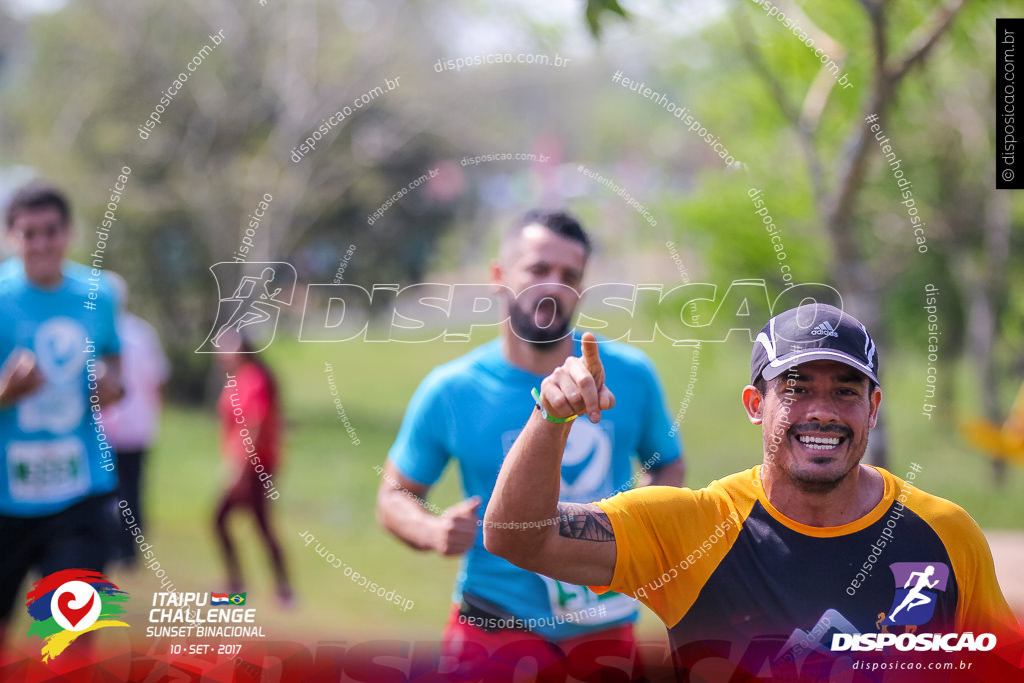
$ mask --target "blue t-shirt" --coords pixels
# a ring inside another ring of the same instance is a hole
[[[504,458],[536,405],[529,392],[544,379],[511,365],[503,355],[500,340],[495,340],[433,370],[420,385],[411,400],[389,458],[405,478],[430,486],[439,479],[450,458],[458,462],[465,496],[479,496],[485,510]],[[649,470],[681,458],[681,443],[671,428],[662,388],[650,360],[639,350],[621,343],[602,341],[600,348],[607,384],[616,396],[616,407],[604,413],[596,425],[584,417],[574,421],[562,461],[561,501],[590,503],[634,487],[631,458],[635,457]],[[524,570],[484,550],[482,533],[478,533],[475,543],[463,558],[452,598],[461,603],[463,591],[488,602],[528,624],[538,634],[548,638],[567,639],[636,619],[636,601],[614,593],[599,597],[585,587],[562,583]],[[574,355],[580,355],[580,340],[574,339]]]
[[[101,415],[89,382],[95,382],[96,362],[100,357],[120,353],[115,325],[116,303],[106,283],[90,280],[91,269],[66,261],[61,284],[51,290],[40,289],[27,279],[19,261],[4,263],[0,270],[0,363],[6,363],[14,350],[27,349],[35,355],[36,365],[46,380],[43,386],[9,406],[0,406],[0,515],[34,517],[56,513],[87,497],[112,491],[117,483],[112,450],[107,443]]]

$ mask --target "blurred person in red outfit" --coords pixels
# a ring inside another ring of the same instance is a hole
[[[219,502],[215,516],[215,529],[227,570],[227,589],[233,593],[243,592],[243,582],[235,545],[227,527],[228,515],[236,508],[249,509],[254,517],[261,537],[270,557],[275,578],[277,594],[283,605],[290,606],[293,599],[280,543],[271,525],[268,499],[276,499],[279,495],[272,479],[280,459],[281,433],[280,407],[276,383],[270,370],[259,358],[246,340],[235,332],[230,332],[221,345],[222,350],[217,356],[219,365],[227,377],[217,405],[221,426],[222,448],[229,471],[229,484]]]

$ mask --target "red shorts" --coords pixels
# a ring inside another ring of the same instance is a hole
[[[628,678],[616,677],[615,680],[636,680],[642,677],[632,623],[623,624],[586,635],[557,641],[548,640],[530,631],[518,630],[489,631],[467,623],[459,623],[459,605],[453,605],[443,635],[440,670],[447,673],[451,682],[532,680],[548,682],[563,682],[571,678],[580,679],[609,670],[622,671]]]

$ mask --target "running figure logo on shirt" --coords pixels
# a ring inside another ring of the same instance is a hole
[[[895,595],[887,617],[883,623],[889,625],[919,626],[924,624],[932,618],[937,601],[937,593],[946,589],[949,573],[948,565],[940,562],[901,562],[891,564],[890,568],[893,573],[896,586]]]
[[[294,267],[286,262],[220,262],[210,267],[218,286],[219,303],[217,317],[208,337],[195,352],[200,353],[222,353],[220,346],[225,333],[233,331],[241,334],[244,329],[250,338],[266,339],[265,344],[254,352],[261,351],[271,344],[275,334],[281,307],[291,305],[297,277]],[[246,273],[255,273],[253,266],[263,266],[257,275]],[[224,292],[231,292],[230,296],[224,296]]]

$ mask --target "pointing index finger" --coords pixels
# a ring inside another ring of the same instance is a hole
[[[581,340],[583,361],[592,375],[596,378],[600,377],[603,373],[603,365],[600,359],[598,343],[595,336],[592,332],[585,332]]]

